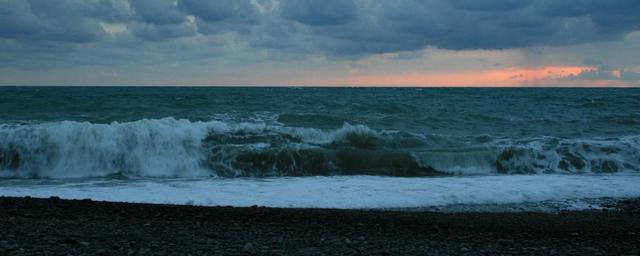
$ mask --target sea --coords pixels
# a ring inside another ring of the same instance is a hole
[[[640,197],[640,89],[546,88],[329,88],[283,87],[15,87],[0,87],[0,196],[23,196],[171,204],[351,209],[465,211],[553,211],[606,208],[615,200]]]

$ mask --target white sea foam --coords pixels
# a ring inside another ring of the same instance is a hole
[[[207,170],[203,164],[207,157],[207,148],[202,145],[204,139],[211,134],[246,134],[269,135],[286,134],[292,136],[309,145],[327,144],[343,140],[348,133],[376,134],[370,128],[361,125],[353,126],[345,124],[343,128],[327,132],[318,129],[267,125],[261,122],[249,123],[245,122],[235,123],[218,121],[194,122],[183,119],[165,118],[163,119],[146,119],[130,122],[103,124],[70,121],[24,124],[0,124],[0,177],[23,178],[70,178],[101,177],[115,175],[142,177],[193,177],[216,176],[216,170]],[[246,146],[253,149],[268,148],[271,142],[267,140]],[[16,158],[16,171],[3,165],[3,156],[5,165],[11,165],[12,158]]]
[[[69,121],[12,127],[4,126],[0,127],[0,142],[9,146],[19,153],[20,168],[16,171],[4,171],[2,176],[18,176],[56,178],[98,177],[125,172],[132,175],[155,177],[178,177],[201,176],[206,172],[200,166],[200,143],[211,128],[226,129],[225,124],[220,122],[191,122],[187,120],[177,120],[168,118],[157,120],[143,120],[125,123],[95,124]]]
[[[551,201],[571,203],[562,206],[568,208],[578,208],[585,207],[584,200],[602,198],[625,198],[640,197],[640,175],[618,174],[614,175],[507,175],[431,178],[400,178],[361,176],[250,179],[246,178],[222,179],[172,180],[78,180],[74,181],[30,180],[0,180],[0,196],[23,196],[42,197],[57,196],[69,199],[88,199],[112,201],[177,204],[249,206],[256,205],[278,207],[340,208],[344,209],[365,208],[381,209],[390,208],[421,208],[457,205],[532,204]]]
[[[437,141],[421,135],[398,131],[374,130],[365,125],[352,125],[345,123],[341,128],[329,130],[253,122],[210,121],[198,122],[184,119],[164,118],[102,124],[68,121],[44,123],[0,124],[0,178],[77,178],[110,176],[183,178],[188,177],[212,177],[233,174],[240,176],[283,175],[307,175],[322,174],[413,175],[431,174],[418,168],[431,168],[441,173],[464,175],[507,173],[563,173],[640,172],[640,136],[626,136],[610,138],[568,139],[551,137],[527,138],[519,140],[487,137],[475,138],[453,137]],[[297,165],[313,157],[317,157],[310,165]],[[314,149],[313,155],[305,155],[299,150]],[[418,170],[413,172],[401,171],[411,168]],[[231,169],[221,171],[218,167]]]

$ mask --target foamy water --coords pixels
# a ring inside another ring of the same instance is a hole
[[[282,178],[255,179],[237,178],[232,179],[120,180],[67,180],[63,181],[47,180],[0,180],[0,196],[21,196],[44,197],[57,196],[68,199],[89,199],[124,202],[201,205],[210,206],[220,205],[239,206],[297,207],[359,209],[424,208],[463,205],[469,206],[514,204],[522,206],[524,210],[531,209],[538,210],[537,205],[542,203],[556,205],[552,210],[599,207],[589,199],[611,198],[616,199],[640,197],[640,175],[507,175],[503,176],[482,176],[427,178],[399,178],[364,176]]]
[[[640,89],[489,89],[303,88],[128,88],[0,87],[0,195],[76,198],[134,202],[209,205],[339,208],[359,208],[481,209],[513,207],[534,210],[550,210],[596,207],[602,198],[618,199],[640,196]]]
[[[189,121],[185,119],[163,118],[104,124],[70,121],[23,124],[0,124],[0,178],[48,178],[53,179],[119,176],[157,178],[277,176],[356,175],[413,176],[464,175],[506,173],[510,174],[555,173],[569,174],[626,172],[637,173],[640,168],[640,136],[599,137],[591,138],[563,138],[544,136],[517,139],[493,137],[486,135],[470,137],[427,135],[393,130],[374,130],[365,125],[343,124],[340,128],[329,130],[288,126],[258,122]]]

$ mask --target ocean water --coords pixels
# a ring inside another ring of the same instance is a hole
[[[275,88],[112,87],[0,87],[0,196],[61,196],[67,198],[91,198],[103,200],[185,204],[248,206],[253,204],[281,207],[376,208],[421,208],[466,205],[518,204],[525,205],[547,204],[574,207],[605,198],[614,199],[640,196],[640,89],[459,88]]]

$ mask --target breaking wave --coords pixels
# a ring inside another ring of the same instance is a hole
[[[377,131],[363,125],[344,124],[341,128],[332,130],[284,126],[277,124],[212,121],[194,122],[184,119],[165,118],[161,119],[148,119],[132,122],[101,124],[67,121],[46,123],[0,124],[0,178],[71,178],[94,177],[232,177],[362,175],[401,176],[437,176],[441,175],[563,173],[572,174],[583,173],[640,172],[640,135],[613,138],[567,139],[548,137],[514,140],[487,136],[446,138],[398,131]]]

